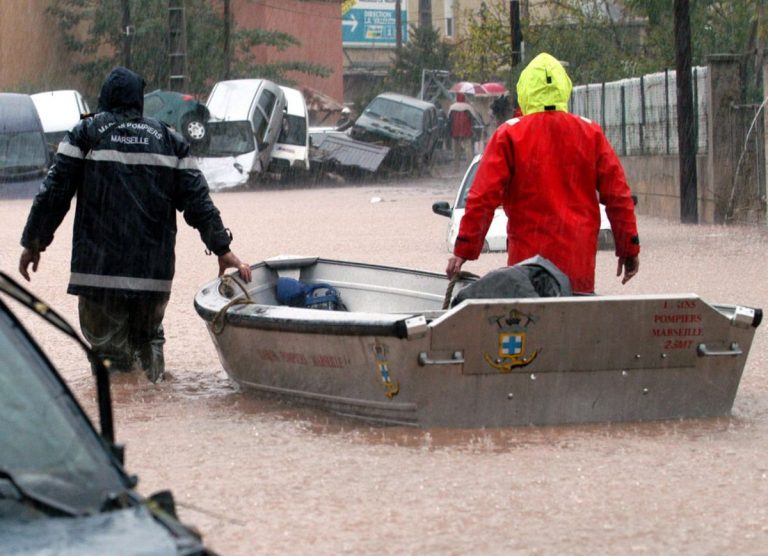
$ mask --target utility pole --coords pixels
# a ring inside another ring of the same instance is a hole
[[[180,92],[185,89],[186,83],[186,30],[183,0],[169,0],[169,54],[170,58],[169,77],[169,90]]]
[[[402,47],[402,17],[401,0],[396,0],[395,13],[396,39],[396,47],[399,52]]]
[[[694,135],[694,117],[691,72],[692,62],[689,5],[689,0],[674,0],[674,13],[676,60],[676,84],[678,115],[678,137],[680,181],[680,215],[682,223],[698,223],[696,154],[697,146],[697,139]]]
[[[521,62],[522,56],[522,33],[520,25],[520,11],[519,0],[510,0],[510,26],[512,51],[511,54],[511,67],[515,67]]]
[[[230,4],[230,0],[224,0],[224,29],[223,27],[224,35],[224,73],[223,77],[226,81],[230,78],[231,56],[231,48],[230,44],[231,36],[231,23]]]
[[[132,61],[131,50],[132,38],[134,31],[131,21],[130,13],[129,0],[122,0],[122,28],[124,37],[123,38],[123,67],[130,68]]]

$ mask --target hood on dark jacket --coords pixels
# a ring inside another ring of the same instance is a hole
[[[145,82],[141,76],[124,67],[117,67],[111,71],[104,81],[101,90],[98,100],[99,110],[127,114],[133,116],[141,116],[143,109],[144,92]]]

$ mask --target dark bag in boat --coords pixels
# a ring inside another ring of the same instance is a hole
[[[480,298],[520,298],[573,296],[570,280],[559,268],[546,258],[538,255],[511,266],[495,270],[478,279],[459,291],[450,305],[455,306],[465,299]]]
[[[292,278],[284,277],[280,277],[277,282],[276,293],[277,300],[279,304],[296,307],[342,311],[347,311],[346,307],[341,299],[341,295],[336,288],[327,284],[320,283],[316,284],[307,284]]]

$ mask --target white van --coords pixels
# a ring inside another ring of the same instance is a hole
[[[53,90],[30,95],[34,103],[41,121],[47,142],[54,152],[67,131],[71,130],[80,120],[82,116],[90,112],[88,105],[79,92],[75,90]]]
[[[280,131],[286,103],[285,95],[280,87],[271,81],[260,79],[241,79],[219,82],[214,85],[206,104],[210,114],[208,125],[208,139],[198,158],[199,166],[212,190],[245,185],[251,174],[259,174],[267,168]]]
[[[281,131],[272,153],[271,168],[276,171],[295,170],[309,170],[309,136],[308,131],[309,123],[308,112],[304,95],[298,90],[290,87],[280,86],[286,98],[286,111],[283,118]]]

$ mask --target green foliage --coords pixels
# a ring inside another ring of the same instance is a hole
[[[465,79],[480,82],[506,75],[509,86],[514,84],[525,63],[541,52],[547,52],[568,63],[568,72],[575,84],[614,80],[675,67],[674,4],[671,0],[626,0],[624,14],[606,10],[607,3],[597,0],[546,0],[537,4],[538,22],[535,13],[521,23],[525,47],[524,63],[510,70],[511,49],[509,17],[509,3],[505,0],[487,0],[485,11],[464,13],[466,26],[454,55],[454,73]],[[747,54],[757,52],[760,38],[765,41],[765,22],[758,26],[759,3],[766,0],[698,0],[690,2],[693,65],[705,65],[708,55],[720,53]]]
[[[466,22],[466,32],[459,37],[459,41],[452,54],[454,73],[462,80],[477,82],[502,81],[509,77],[512,54],[509,11],[508,2],[498,0],[487,3],[485,9],[478,12],[464,11],[462,15]]]
[[[59,23],[66,48],[76,56],[75,71],[83,75],[88,84],[88,96],[95,96],[106,73],[113,67],[123,63],[122,3],[117,1],[85,0],[56,0],[47,10]],[[225,61],[224,50],[224,26],[223,11],[215,8],[218,4],[209,0],[185,0],[187,63],[187,93],[206,94],[214,82],[223,78]],[[168,1],[148,0],[130,0],[131,22],[135,29],[131,46],[131,67],[145,78],[148,90],[168,87],[169,76]],[[331,73],[329,68],[299,61],[259,64],[251,52],[252,47],[263,45],[281,50],[301,44],[296,38],[288,34],[262,29],[236,29],[233,25],[231,39],[233,54],[231,77],[264,77],[290,85],[294,82],[287,76],[290,71],[325,76]]]
[[[421,89],[422,69],[451,70],[450,46],[441,40],[439,31],[431,27],[419,27],[411,26],[408,41],[396,52],[392,66],[385,80],[385,86],[391,90],[414,96],[418,94]]]

